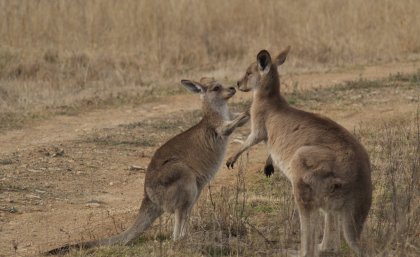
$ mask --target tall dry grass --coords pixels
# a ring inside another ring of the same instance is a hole
[[[139,59],[140,63],[163,69],[174,66],[185,65],[189,67],[210,65],[214,62],[235,58],[252,57],[261,47],[276,50],[289,44],[293,46],[294,55],[305,61],[327,63],[348,63],[372,61],[376,59],[402,58],[412,53],[420,53],[420,18],[417,11],[420,7],[420,2],[413,0],[393,1],[389,0],[377,1],[336,1],[330,0],[300,1],[284,0],[258,1],[252,0],[212,1],[174,0],[168,1],[138,0],[110,1],[97,0],[87,1],[21,0],[13,1],[1,0],[0,5],[0,45],[27,50],[53,48],[60,50],[80,51],[87,50],[91,51],[102,50],[136,55]]]
[[[157,88],[174,88],[180,79],[187,77],[192,78],[215,73],[219,77],[235,80],[238,75],[261,48],[278,51],[287,45],[292,45],[293,49],[286,69],[293,70],[364,64],[379,61],[404,60],[418,57],[420,52],[420,17],[418,13],[420,2],[416,0],[348,1],[321,0],[309,1],[277,0],[257,1],[253,0],[211,1],[177,0],[162,1],[146,0],[125,0],[121,1],[101,0],[31,0],[0,0],[0,121],[1,127],[18,127],[34,117],[47,116],[51,113],[67,113],[77,109],[111,103],[136,103]]]
[[[373,169],[374,191],[373,203],[365,234],[365,238],[367,242],[367,248],[381,256],[417,256],[420,252],[419,236],[420,232],[417,221],[420,214],[420,186],[419,182],[420,160],[420,114],[418,109],[416,114],[410,115],[410,117],[396,117],[390,120],[379,122],[376,127],[365,127],[359,131],[367,146],[372,162]]]

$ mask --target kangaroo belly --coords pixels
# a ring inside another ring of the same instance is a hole
[[[286,176],[290,181],[291,179],[291,173],[290,169],[289,164],[286,160],[282,159],[277,153],[270,151],[271,157],[275,166],[281,170]]]
[[[206,164],[206,168],[202,170],[203,176],[204,177],[206,177],[204,183],[208,183],[215,175],[220,168],[222,164],[226,150],[226,145],[225,145],[219,149],[215,158]]]
[[[195,176],[197,180],[197,184],[201,187],[205,186],[215,175],[220,168],[224,159],[225,154],[227,146],[227,141],[221,139],[219,142],[211,147],[205,147],[201,149],[201,152],[195,154],[195,158],[190,160],[188,164]]]

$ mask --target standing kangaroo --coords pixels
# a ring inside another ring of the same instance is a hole
[[[225,88],[214,80],[203,78],[200,83],[188,80],[180,81],[189,91],[200,94],[202,102],[203,117],[200,122],[186,131],[172,138],[158,149],[152,158],[145,175],[144,197],[140,207],[139,213],[133,225],[121,234],[104,239],[85,242],[72,245],[67,245],[51,250],[47,254],[55,254],[67,252],[72,248],[90,248],[103,245],[121,244],[125,245],[129,244],[143,232],[164,212],[175,213],[175,222],[172,239],[177,240],[185,235],[188,217],[204,186],[211,180],[222,164],[228,142],[228,137],[236,128],[246,123],[249,119],[249,113],[243,113],[231,122],[227,102],[236,92],[235,87]]]
[[[319,252],[334,252],[338,250],[340,241],[340,228],[342,228],[345,239],[353,251],[360,256],[362,252],[359,242],[361,232],[370,208],[372,195],[371,170],[368,154],[362,145],[344,128],[328,118],[291,107],[280,93],[280,82],[277,66],[283,64],[291,47],[287,47],[273,62],[269,53],[265,50],[260,51],[257,56],[257,62],[252,63],[248,68],[245,75],[237,84],[240,91],[248,91],[253,90],[253,101],[251,107],[251,133],[241,147],[225,164],[231,169],[239,156],[250,147],[262,141],[266,143],[270,156],[266,165],[270,166],[271,162],[282,170],[292,184],[294,198],[299,211],[301,235],[301,244],[300,257],[311,257],[318,256]],[[322,242],[317,248],[317,231],[316,216],[320,208],[326,217]]]

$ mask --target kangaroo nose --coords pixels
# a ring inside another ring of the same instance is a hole
[[[237,87],[239,87],[239,81],[237,81],[236,85],[237,83]]]
[[[229,87],[229,90],[235,92],[236,92],[236,89],[233,87]]]

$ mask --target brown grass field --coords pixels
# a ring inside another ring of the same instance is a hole
[[[129,226],[136,214],[143,192],[144,170],[155,150],[168,139],[197,122],[201,116],[199,98],[185,93],[179,82],[182,78],[195,79],[210,75],[226,84],[234,84],[261,48],[276,52],[288,45],[292,46],[290,57],[281,69],[282,89],[289,103],[299,108],[329,116],[350,130],[367,148],[373,166],[374,200],[362,237],[367,256],[420,257],[420,70],[420,0],[351,1],[316,0],[312,1],[270,0],[195,1],[191,0],[151,1],[71,0],[0,0],[0,256],[37,256],[44,251],[63,244],[115,234]],[[164,215],[131,247],[107,247],[86,251],[75,250],[66,256],[118,257],[123,256],[288,256],[287,249],[297,249],[299,245],[299,223],[288,180],[278,170],[272,178],[266,178],[261,171],[267,154],[264,145],[258,145],[241,158],[240,167],[230,172],[223,166],[209,187],[204,190],[192,214],[188,239],[173,243],[170,238],[173,223],[171,215]],[[239,112],[249,105],[251,95],[239,92],[231,102],[232,111]],[[243,140],[249,132],[249,125],[235,132],[228,154],[238,147],[237,140]],[[340,256],[355,256],[342,240]]]

